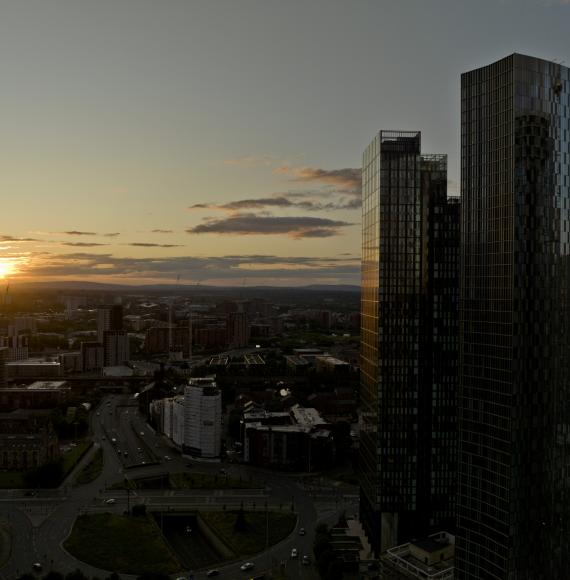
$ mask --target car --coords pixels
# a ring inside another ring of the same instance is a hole
[[[97,412],[96,415],[99,416],[100,416],[100,412]]]
[[[298,550],[295,548],[294,547],[291,551],[291,558],[297,558],[298,556]]]
[[[222,469],[219,470],[219,473],[222,475],[227,475],[227,471],[226,470],[222,468]]]
[[[142,436],[146,435],[145,434],[144,431],[141,431],[140,434]]]
[[[110,499],[105,500],[105,504],[112,505],[116,503],[116,499],[112,498],[108,498]]]
[[[206,577],[212,577],[217,576],[220,574],[219,570],[215,569],[211,569],[206,572]]]
[[[305,565],[309,565],[311,564],[311,560],[309,556],[308,555],[304,555],[302,559],[302,564]]]
[[[303,536],[307,533],[306,532],[305,528],[301,527],[299,531],[299,535],[302,536]]]
[[[186,529],[186,533],[191,533],[192,531],[192,530],[190,526],[186,526],[185,531]]]
[[[41,572],[43,568],[42,564],[38,562],[37,562],[32,565],[32,569],[35,571]]]
[[[128,456],[128,452],[126,451],[122,454],[126,457]]]
[[[241,571],[245,571],[253,568],[254,566],[255,565],[251,562],[246,562],[240,566]]]
[[[106,439],[106,437],[104,436],[100,439],[103,441],[107,440]]]
[[[164,458],[166,461],[170,461],[173,459],[170,456],[166,455],[165,454]]]

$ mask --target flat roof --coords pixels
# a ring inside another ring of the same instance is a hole
[[[5,366],[61,366],[61,363],[57,361],[47,361],[43,360],[27,359],[28,360],[23,360],[7,362]]]
[[[28,390],[53,390],[60,389],[67,385],[66,381],[36,381],[25,387],[27,391]]]

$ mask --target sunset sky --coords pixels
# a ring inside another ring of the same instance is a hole
[[[2,205],[0,236],[0,275],[9,280],[85,280],[123,283],[176,282],[190,284],[281,285],[359,283],[360,233],[359,176],[362,151],[380,128],[422,130],[423,151],[449,154],[450,192],[459,193],[459,74],[517,51],[569,63],[570,0],[0,0],[0,182]]]

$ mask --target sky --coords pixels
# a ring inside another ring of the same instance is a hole
[[[459,194],[459,74],[517,52],[570,64],[570,0],[147,0],[0,0],[0,275],[5,281],[82,280],[132,284],[153,283],[252,285],[358,284],[360,280],[360,169],[362,152],[379,129],[422,130],[422,152],[449,154],[449,193]]]

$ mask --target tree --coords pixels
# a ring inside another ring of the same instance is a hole
[[[35,576],[29,573],[25,573],[17,578],[17,580],[37,580]]]
[[[112,573],[112,574],[108,576],[105,580],[121,580],[119,575],[115,572]]]
[[[333,559],[333,560],[329,562],[328,567],[327,573],[324,577],[325,580],[342,580],[343,576],[343,572],[342,561],[337,559]]]
[[[246,531],[247,527],[247,521],[246,523],[245,513],[242,506],[238,512],[237,515],[234,527],[234,531],[238,532],[242,532]]]
[[[133,517],[142,517],[146,516],[146,505],[144,504],[137,504],[132,507],[132,513]]]
[[[329,571],[330,565],[335,559],[335,555],[330,547],[321,553],[318,559],[317,566],[320,574],[322,578],[326,577]]]
[[[143,574],[138,576],[136,580],[170,580],[170,577],[168,575],[159,573],[145,573]]]
[[[50,571],[50,572],[43,576],[43,580],[64,580],[64,575],[59,572],[55,571]]]
[[[78,569],[77,568],[74,572],[70,572],[65,576],[65,580],[89,580],[87,576],[82,572]]]

